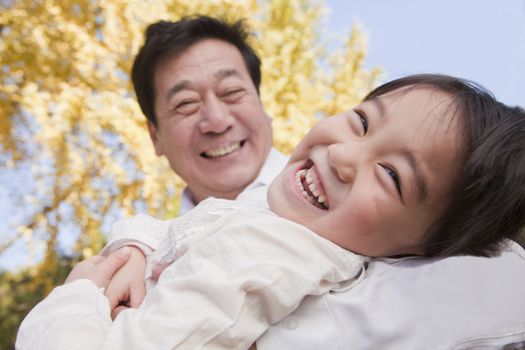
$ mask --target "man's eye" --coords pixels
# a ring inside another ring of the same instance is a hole
[[[361,124],[362,124],[363,131],[363,135],[366,135],[368,130],[368,120],[363,112],[359,110],[355,110],[356,114],[359,116]]]
[[[382,166],[390,177],[392,178],[392,180],[394,183],[398,192],[401,196],[402,198],[402,193],[401,188],[400,179],[396,171],[388,167],[389,166],[382,165]]]
[[[234,89],[226,91],[223,95],[223,98],[230,100],[233,100],[238,98],[242,96],[242,93],[245,91],[242,89]]]
[[[175,111],[181,112],[183,113],[187,113],[188,111],[192,111],[193,109],[197,107],[197,101],[195,100],[184,100],[175,105]]]
[[[189,105],[193,103],[195,103],[195,101],[191,100],[185,100],[178,103],[176,107],[178,108],[183,107]]]
[[[225,95],[230,95],[238,93],[242,91],[241,89],[232,89],[234,90],[227,91]]]

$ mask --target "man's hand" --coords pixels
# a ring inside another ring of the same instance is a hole
[[[126,248],[131,252],[129,260],[114,274],[105,291],[105,295],[109,300],[112,320],[122,311],[130,307],[137,308],[141,303],[144,298],[146,289],[145,284],[144,277],[146,265],[146,259],[141,250],[135,247],[128,246],[117,250],[115,254]]]
[[[102,288],[106,288],[116,271],[120,269],[130,258],[131,250],[128,248],[124,248],[114,253],[107,257],[99,256],[94,256],[82,261],[75,265],[65,281],[65,283],[69,283],[79,279],[88,279],[94,282],[97,287]]]

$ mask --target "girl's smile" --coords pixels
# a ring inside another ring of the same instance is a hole
[[[388,93],[377,98],[365,101],[354,109],[323,120],[310,131],[296,148],[292,155],[288,165],[272,183],[268,193],[270,208],[279,215],[304,225],[320,235],[345,248],[364,255],[377,256],[389,256],[401,254],[419,254],[427,231],[443,212],[453,191],[460,169],[463,146],[458,137],[458,120],[450,107],[451,97],[447,94],[428,87],[409,87]]]

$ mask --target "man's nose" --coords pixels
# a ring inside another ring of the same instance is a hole
[[[201,118],[199,122],[199,128],[202,133],[210,133],[219,134],[224,132],[231,128],[235,120],[231,114],[229,108],[222,102],[216,98],[212,98],[206,102],[201,111],[202,111]]]
[[[354,181],[357,171],[358,165],[360,161],[360,156],[358,150],[353,150],[351,146],[341,143],[329,145],[327,150],[328,154],[328,163],[336,173],[339,178],[342,182],[348,183],[352,183]]]

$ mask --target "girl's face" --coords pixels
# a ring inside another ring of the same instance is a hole
[[[449,202],[462,167],[463,145],[459,132],[458,118],[454,115],[450,95],[427,87],[405,87],[364,102],[354,109],[323,120],[310,131],[296,148],[287,166],[271,184],[268,195],[270,208],[279,215],[303,225],[342,247],[360,254],[372,256],[391,256],[401,254],[421,254],[424,235],[432,224],[442,215]]]

